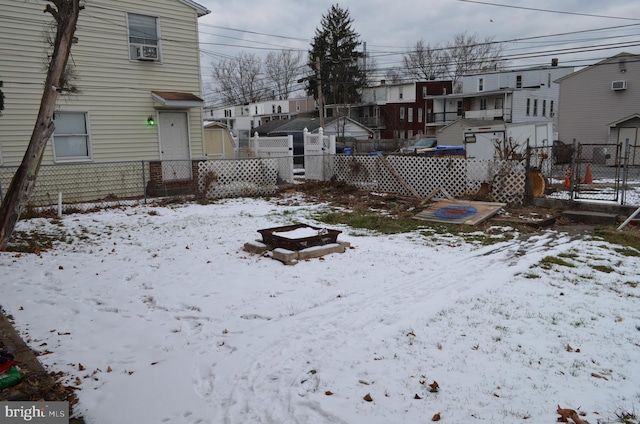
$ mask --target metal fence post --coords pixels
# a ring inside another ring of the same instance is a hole
[[[578,146],[577,140],[575,137],[573,140],[573,150],[571,158],[571,164],[570,187],[570,200],[575,200],[575,175],[577,170],[577,166]]]
[[[143,192],[144,204],[148,203],[147,202],[147,190],[146,181],[145,164],[144,160],[141,160],[142,172],[142,184]]]
[[[628,165],[628,161],[630,154],[630,149],[629,138],[625,138],[624,151],[622,169],[622,176],[621,199],[621,205],[624,205],[626,200],[626,189],[628,173],[629,168]]]

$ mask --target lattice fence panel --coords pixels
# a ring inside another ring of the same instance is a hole
[[[489,198],[494,201],[512,204],[523,204],[526,175],[525,168],[521,163],[510,161],[490,161],[470,160],[454,157],[425,157],[398,155],[385,156],[389,166],[385,166],[384,159],[378,156],[363,155],[341,156],[335,156],[334,173],[336,179],[361,188],[405,195],[412,195],[409,189],[402,184],[391,169],[395,171],[407,184],[423,197],[430,195],[434,190],[443,189],[454,197],[470,196],[479,192],[484,184],[490,187]]]
[[[293,169],[294,165],[293,156],[293,136],[280,136],[278,137],[254,137],[250,138],[249,143],[251,150],[256,157],[263,158],[276,158],[278,166],[278,173],[281,179],[288,182],[293,182]]]
[[[203,161],[198,163],[198,184],[200,192],[207,198],[211,199],[229,197],[263,195],[276,193],[277,189],[278,159],[245,159],[243,160],[233,160]]]

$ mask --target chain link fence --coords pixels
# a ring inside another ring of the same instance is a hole
[[[519,205],[527,202],[529,196],[552,196],[565,199],[582,198],[608,200],[630,205],[640,205],[640,165],[610,166],[616,155],[609,145],[606,150],[600,146],[591,146],[588,161],[570,152],[568,160],[556,147],[531,148],[524,159],[507,161],[501,160],[486,161],[470,160],[458,156],[444,157],[421,157],[410,155],[329,155],[324,178],[328,180],[333,178],[362,188],[406,195],[426,197],[441,188],[455,197],[463,197]],[[111,206],[128,205],[164,199],[214,199],[224,197],[266,195],[276,192],[278,184],[283,183],[277,158],[246,158],[225,160],[140,161],[97,163],[42,165],[27,208],[37,211],[60,208],[64,212],[87,210]],[[0,167],[0,197],[4,197],[17,167]],[[535,188],[536,175],[544,187],[536,193],[529,192]],[[628,149],[635,153],[636,145]]]

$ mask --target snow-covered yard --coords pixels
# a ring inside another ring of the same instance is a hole
[[[69,241],[39,254],[0,253],[3,287],[0,305],[15,318],[17,328],[49,369],[68,373],[67,384],[79,387],[77,411],[90,424],[129,423],[429,423],[436,414],[446,423],[554,423],[557,407],[578,409],[589,423],[613,421],[622,411],[633,412],[640,404],[640,259],[635,249],[625,249],[585,236],[575,236],[550,230],[531,235],[508,233],[504,240],[489,246],[467,242],[460,237],[419,231],[389,236],[343,227],[338,240],[352,244],[346,252],[287,266],[275,260],[243,251],[243,244],[259,237],[257,230],[300,222],[323,226],[310,215],[327,205],[305,203],[293,195],[288,202],[259,199],[231,199],[208,205],[143,206],[66,216],[60,220],[38,219],[20,221],[16,230],[67,234]]]

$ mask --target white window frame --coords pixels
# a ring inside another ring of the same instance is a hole
[[[400,122],[404,122],[405,120],[405,109],[404,107],[400,107],[399,114]]]
[[[538,108],[538,99],[534,99],[533,106],[533,116],[537,116]]]
[[[484,78],[479,78],[478,81],[478,90],[479,92],[483,92],[484,90]]]
[[[516,75],[516,88],[522,88],[522,75]]]
[[[423,110],[422,108],[418,108],[418,122],[421,123],[422,123],[423,119]]]
[[[56,116],[65,115],[76,115],[84,117],[84,125],[85,129],[84,133],[60,133],[59,127],[56,128],[52,137],[52,143],[54,159],[54,162],[58,163],[63,162],[81,162],[92,161],[92,151],[89,116],[88,112],[67,111],[65,112],[57,112]],[[85,137],[86,149],[87,153],[86,156],[82,155],[68,156],[62,156],[57,153],[56,144],[56,136],[58,139],[58,146],[60,146],[62,136],[63,137]],[[55,118],[54,123],[55,125]]]
[[[542,102],[542,116],[546,116],[546,106],[547,102],[546,99],[543,99]]]
[[[137,13],[132,13],[128,12],[126,21],[128,37],[129,55],[129,59],[133,61],[137,61],[135,54],[136,48],[143,45],[156,46],[158,51],[158,58],[151,62],[160,62],[162,56],[161,53],[161,41],[159,19],[157,16],[148,15]],[[146,18],[150,18],[155,20],[156,33],[154,37],[136,37],[131,35],[130,16],[140,16]],[[132,38],[143,38],[143,42],[133,41]]]
[[[531,99],[529,98],[527,98],[526,101],[526,115],[529,116],[530,116]]]
[[[407,121],[411,123],[413,122],[413,108],[409,107],[407,113]]]

